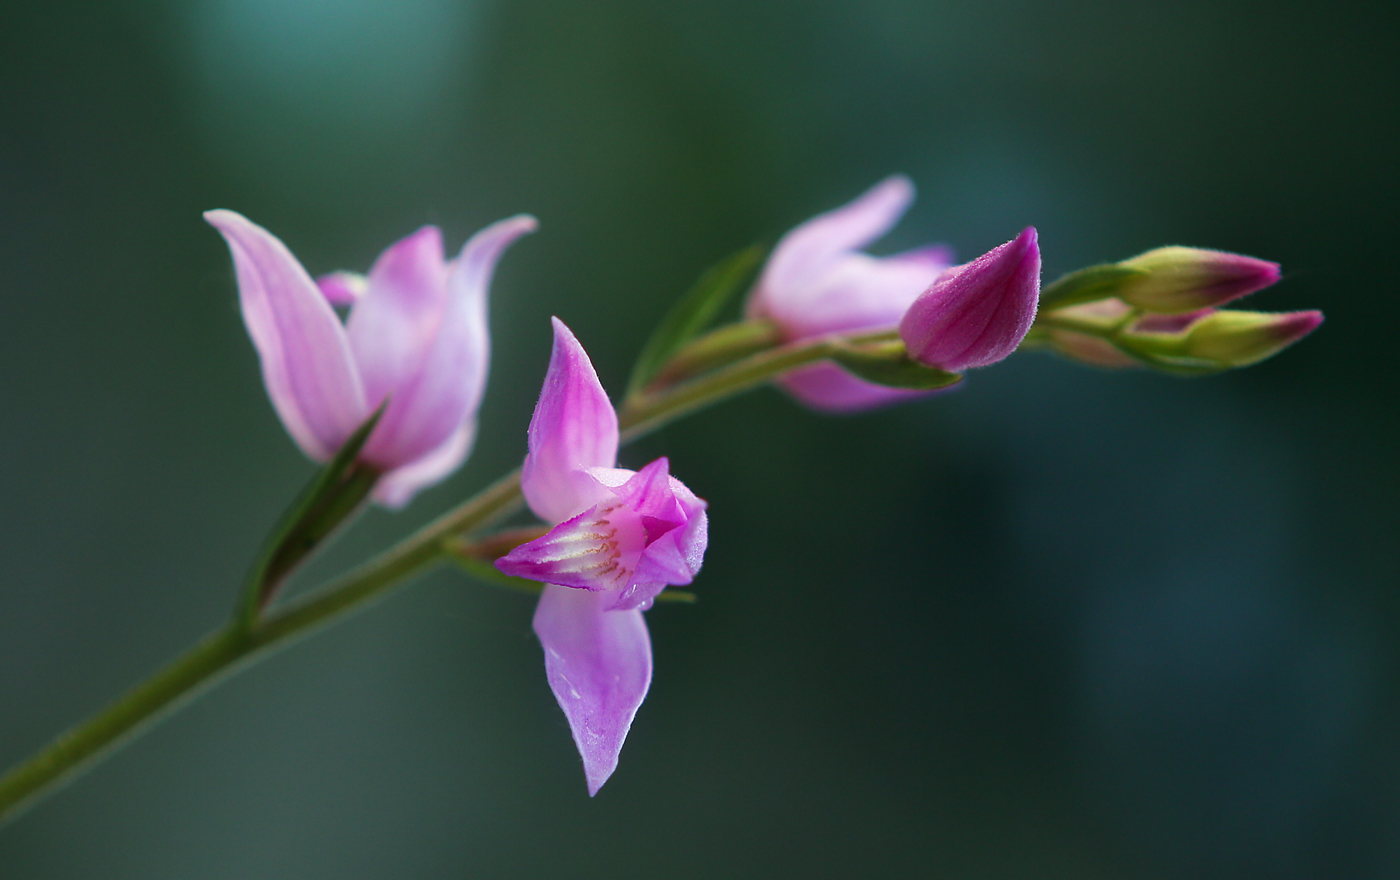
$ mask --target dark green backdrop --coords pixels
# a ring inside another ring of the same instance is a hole
[[[0,875],[29,878],[889,877],[1010,878],[1382,878],[1400,874],[1400,604],[1397,600],[1396,237],[1397,32],[1392,3],[1241,0],[840,0],[594,0],[199,0],[168,2],[7,2],[0,11],[0,763],[16,761],[218,623],[262,533],[311,470],[276,423],[236,309],[227,251],[199,212],[232,207],[277,232],[314,272],[366,267],[383,245],[428,221],[442,224],[452,247],[489,220],[530,210],[543,226],[505,259],[493,292],[494,370],[477,451],[466,469],[399,515],[372,512],[316,570],[326,574],[379,548],[517,462],[547,355],[549,314],[569,321],[615,392],[648,328],[703,267],[903,170],[920,184],[920,201],[883,249],[945,239],[969,257],[1037,224],[1049,275],[1168,242],[1225,248],[1282,261],[1287,276],[1255,308],[1324,308],[1329,321],[1313,339],[1262,367],[1204,381],[1103,373],[1028,354],[972,376],[960,393],[863,418],[821,419],[767,390],[671,428],[625,454],[633,466],[661,453],[712,506],[712,542],[694,606],[651,611],[657,674],[612,782],[592,802],[529,627],[531,602],[442,573],[229,682],[0,834]]]

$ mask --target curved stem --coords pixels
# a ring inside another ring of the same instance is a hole
[[[238,616],[110,705],[62,735],[0,779],[0,824],[8,821],[159,720],[237,670],[280,648],[384,597],[416,575],[449,558],[445,542],[487,527],[521,509],[520,473],[517,469],[411,536],[347,574],[322,587],[273,608],[252,624]],[[886,341],[892,330],[800,342],[763,351],[693,379],[626,402],[620,415],[624,443],[635,439],[675,419],[759,385],[781,373],[828,358],[837,342],[845,345]]]

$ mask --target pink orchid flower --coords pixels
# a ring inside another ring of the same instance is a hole
[[[952,264],[952,250],[945,245],[933,245],[879,258],[858,250],[884,235],[895,225],[914,199],[914,186],[908,178],[898,175],[888,178],[848,204],[807,221],[788,232],[776,246],[747,302],[746,313],[750,318],[772,320],[786,341],[864,330],[894,329],[911,304]],[[834,364],[825,363],[787,373],[779,383],[795,397],[815,409],[832,412],[859,411],[931,393],[889,388],[859,379]]]
[[[583,762],[590,797],[595,794],[616,768],[621,747],[650,683],[653,657],[643,613],[667,585],[689,585],[700,568],[707,543],[706,503],[670,474],[667,458],[659,458],[637,472],[615,468],[619,441],[618,418],[584,350],[566,326],[555,317],[553,350],[543,389],[528,431],[528,452],[522,472],[522,491],[532,511],[555,527],[539,539],[521,545],[495,563],[505,573],[546,583],[532,625],[544,648],[547,680],[569,723]]]
[[[226,239],[234,261],[243,318],[258,353],[267,392],[284,426],[303,452],[316,461],[326,462],[387,398],[388,406],[360,454],[360,460],[384,472],[373,491],[376,501],[393,509],[405,505],[416,492],[445,478],[463,463],[475,439],[476,415],[483,396],[490,361],[486,309],[488,288],[497,260],[513,241],[537,228],[534,218],[522,214],[489,226],[472,237],[455,260],[444,261],[440,230],[430,225],[387,248],[364,278],[339,272],[316,284],[280,239],[233,211],[213,210],[203,215]],[[348,321],[343,325],[332,305],[351,305]]]

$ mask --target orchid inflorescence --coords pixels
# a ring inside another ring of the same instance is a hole
[[[955,264],[949,247],[933,245],[878,258],[861,250],[891,230],[914,199],[913,183],[895,175],[844,206],[810,219],[783,236],[760,269],[761,250],[742,251],[708,272],[663,321],[641,353],[620,406],[611,403],[581,343],[558,317],[545,381],[528,430],[524,465],[362,567],[296,599],[277,602],[279,586],[371,501],[395,510],[457,469],[471,452],[489,368],[487,296],[495,266],[509,246],[537,226],[527,214],[505,219],[476,233],[454,259],[445,259],[441,233],[430,225],[388,247],[364,276],[341,271],[314,280],[278,238],[231,210],[209,211],[204,217],[224,236],[232,254],[241,308],[273,407],[297,446],[322,467],[267,538],[229,622],[161,671],[0,779],[0,816],[12,816],[218,674],[371,601],[435,564],[451,561],[476,579],[538,594],[533,627],[544,650],[546,678],[573,732],[591,796],[608,780],[652,678],[651,644],[643,613],[659,600],[687,600],[707,548],[708,505],[675,475],[665,456],[635,471],[617,468],[618,446],[672,420],[771,380],[812,410],[833,413],[862,411],[932,395],[959,383],[963,373],[1035,347],[1099,368],[1142,367],[1179,375],[1204,375],[1259,362],[1304,337],[1322,322],[1321,312],[1267,313],[1224,307],[1279,280],[1277,263],[1216,251],[1172,246],[1070,273],[1042,289],[1038,235],[1033,226],[968,263]],[[740,320],[712,329],[715,316],[757,269]],[[544,526],[497,528],[524,504]]]

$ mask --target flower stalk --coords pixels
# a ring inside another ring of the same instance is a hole
[[[228,622],[111,704],[63,734],[0,778],[0,825],[12,819],[217,683],[280,649],[386,597],[409,580],[442,563],[474,556],[472,536],[506,519],[523,507],[518,468],[401,542],[348,573],[308,593],[253,614],[242,604]],[[832,358],[846,350],[898,340],[894,330],[819,338],[760,351],[669,387],[628,397],[618,415],[622,443],[633,441],[677,419],[768,382],[784,372]],[[696,346],[715,345],[730,331],[722,327],[691,343]],[[500,542],[486,536],[480,555],[489,555]],[[687,602],[691,594],[675,591],[665,599]]]

